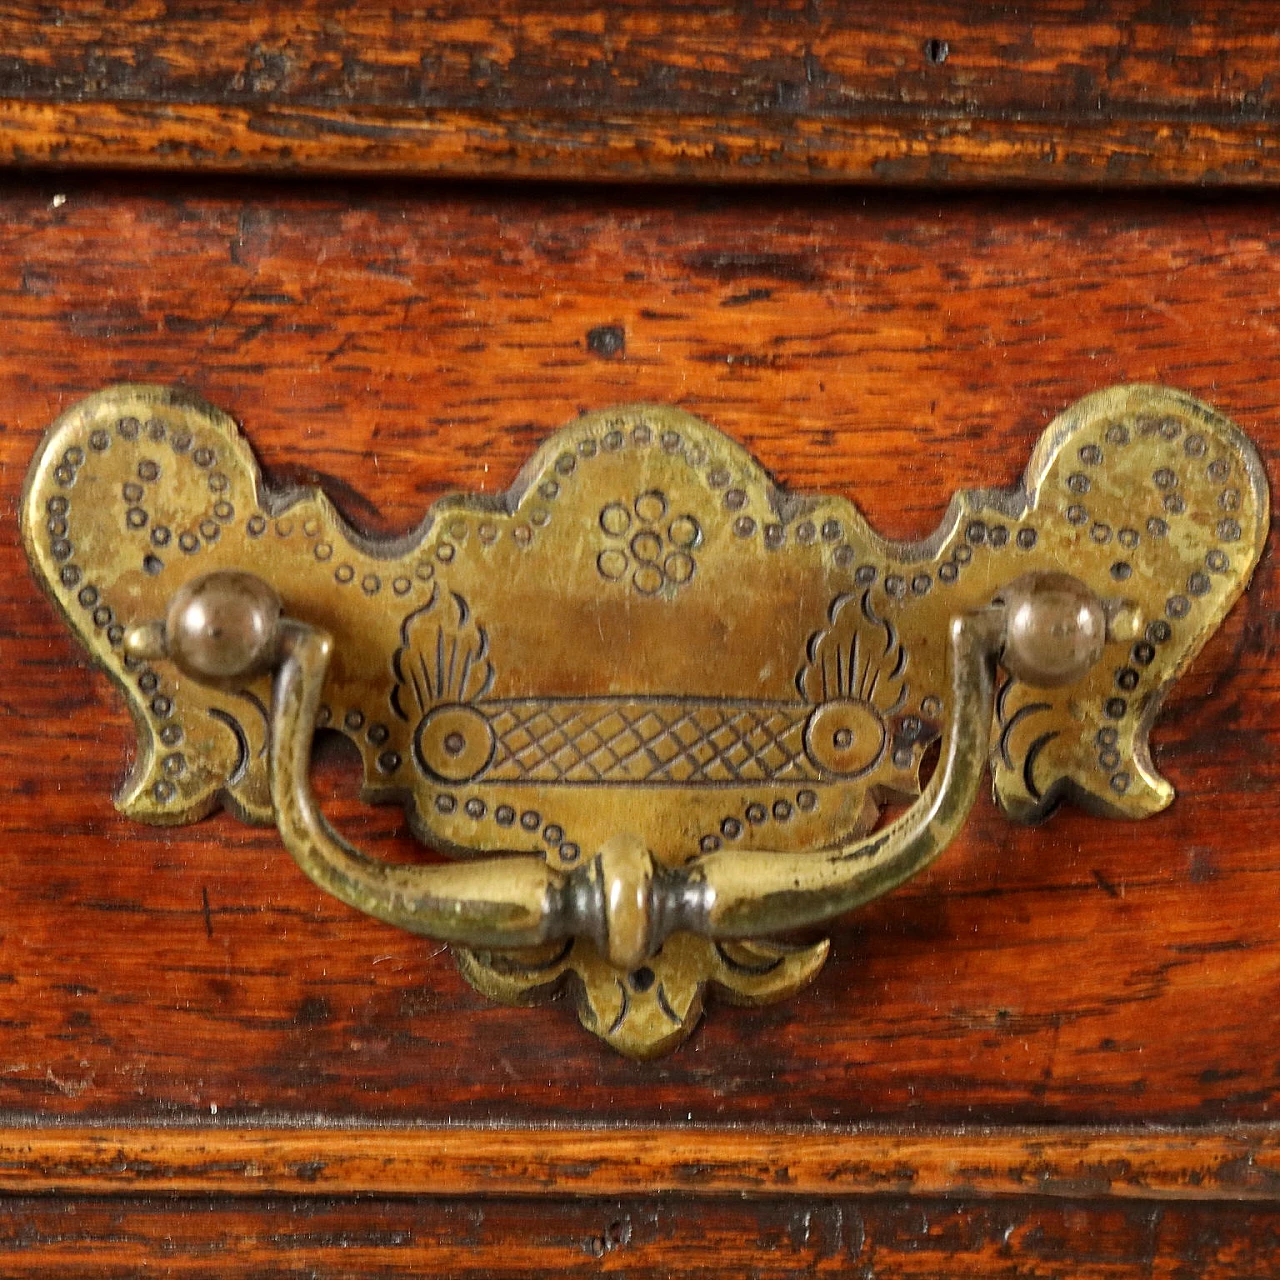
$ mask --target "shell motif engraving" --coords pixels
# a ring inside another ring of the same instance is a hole
[[[904,676],[908,657],[893,625],[873,612],[870,589],[858,594],[848,593],[837,596],[830,606],[828,627],[809,638],[807,665],[797,674],[797,688],[809,702],[818,704],[806,723],[804,737],[806,752],[820,769],[841,777],[857,777],[870,771],[882,758],[890,738],[887,718],[901,710],[909,694]]]
[[[438,587],[429,602],[407,616],[401,628],[401,644],[391,660],[396,682],[391,698],[392,711],[402,720],[415,720],[414,755],[428,777],[442,782],[457,783],[471,780],[484,771],[493,757],[496,741],[490,722],[470,704],[484,696],[494,683],[494,669],[489,657],[489,642],[486,630],[477,624],[462,595]]]

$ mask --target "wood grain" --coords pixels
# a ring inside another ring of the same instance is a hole
[[[864,1194],[1022,1196],[1087,1199],[1280,1201],[1280,1135],[1273,1126],[1238,1127],[1218,1132],[1053,1128],[991,1131],[920,1129],[905,1132],[703,1127],[378,1128],[302,1126],[285,1130],[267,1125],[244,1130],[222,1126],[150,1128],[33,1128],[0,1130],[0,1191],[114,1194],[203,1191],[244,1197],[276,1192],[310,1195],[550,1195],[560,1197],[670,1193],[796,1197]]]
[[[34,1280],[55,1277],[129,1278],[142,1274],[247,1280],[267,1275],[312,1280],[371,1280],[375,1277],[437,1275],[535,1280],[612,1272],[640,1278],[735,1276],[780,1280],[812,1275],[904,1280],[939,1280],[963,1275],[1051,1280],[1150,1280],[1150,1276],[1204,1280],[1256,1280],[1279,1263],[1276,1210],[1257,1207],[951,1200],[845,1199],[825,1196],[748,1202],[632,1197],[560,1203],[520,1200],[384,1202],[270,1197],[259,1202],[157,1197],[106,1199],[11,1198],[0,1222],[0,1270]]]
[[[17,1121],[232,1122],[790,1124],[1187,1124],[1201,1129],[1272,1118],[1280,1063],[1280,943],[1274,919],[1280,876],[1273,801],[1280,781],[1277,588],[1268,556],[1249,595],[1176,692],[1157,731],[1158,761],[1181,793],[1170,811],[1133,828],[1066,810],[1038,831],[1014,828],[984,802],[962,838],[927,876],[839,926],[827,970],[796,1000],[762,1011],[722,1009],[671,1059],[643,1067],[606,1054],[566,1010],[491,1007],[461,981],[445,951],[348,912],[305,882],[272,834],[221,817],[181,830],[141,829],[111,810],[131,730],[105,681],[90,670],[24,568],[14,518],[22,476],[44,425],[75,399],[118,379],[184,382],[241,418],[269,468],[331,477],[336,498],[368,526],[406,529],[442,490],[503,488],[536,442],[580,409],[639,399],[677,402],[741,439],[790,485],[849,493],[886,533],[928,532],[955,486],[1013,482],[1047,419],[1084,392],[1125,379],[1171,382],[1231,413],[1273,459],[1280,444],[1277,312],[1280,266],[1274,210],[1266,200],[1179,201],[1150,194],[1114,200],[765,196],[338,187],[261,191],[149,179],[109,185],[60,179],[8,185],[0,209],[0,707],[0,1108]],[[370,848],[413,857],[399,814],[356,804],[350,760],[338,757],[321,772],[329,810]]]
[[[1021,6],[828,4],[812,0],[716,7],[683,0],[636,0],[615,4],[451,0],[420,11],[389,4],[189,5],[130,0],[111,6],[11,2],[0,7],[0,161],[17,166],[81,166],[280,173],[290,171],[765,183],[847,181],[881,183],[1274,184],[1280,176],[1274,68],[1280,45],[1271,7],[1266,2],[1148,5],[1139,0],[1042,0]]]
[[[94,102],[51,103],[0,98],[0,162],[25,170],[47,168],[255,174],[267,178],[315,173],[342,176],[414,176],[642,183],[868,184],[931,188],[952,183],[1015,186],[1273,186],[1280,181],[1280,148],[1269,124],[1233,125],[1180,120],[1113,123],[982,118],[904,123],[892,118],[795,120],[766,133],[755,116],[684,116],[677,122],[623,114],[588,120],[556,113],[358,108]]]

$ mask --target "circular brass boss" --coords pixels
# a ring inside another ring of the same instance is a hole
[[[1084,676],[1102,656],[1107,630],[1106,615],[1101,601],[1082,581],[1064,573],[1039,573],[1026,575],[1008,584],[1000,593],[1006,612],[1004,648],[1000,661],[1014,677],[1037,687],[1054,687],[1075,682]]]
[[[250,677],[267,669],[276,659],[281,600],[273,588],[254,574],[232,570],[220,570],[196,578],[177,589],[170,602],[165,623],[165,639],[169,655],[181,671],[195,678],[217,682]]]

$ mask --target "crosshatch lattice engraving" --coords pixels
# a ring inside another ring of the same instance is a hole
[[[716,702],[622,700],[595,702],[537,702],[494,704],[487,709],[499,746],[488,775],[492,780],[579,783],[709,784],[770,781],[787,778],[812,780],[817,772],[804,756],[803,731],[809,709],[776,705],[753,707]]]

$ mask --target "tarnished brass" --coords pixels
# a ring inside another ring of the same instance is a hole
[[[1211,409],[1167,388],[1122,386],[1085,398],[1047,428],[1018,490],[957,493],[938,532],[918,544],[880,539],[846,499],[786,494],[735,444],[681,410],[643,405],[585,415],[547,440],[506,495],[446,497],[412,535],[379,542],[353,532],[319,491],[269,489],[230,418],[162,387],[122,386],[97,394],[58,419],[32,465],[23,505],[23,536],[34,569],[83,643],[123,690],[140,732],[137,762],[116,803],[144,822],[192,822],[221,802],[248,821],[274,822],[305,872],[345,902],[404,928],[452,941],[464,973],[482,992],[517,1003],[573,985],[584,1024],[626,1054],[652,1057],[676,1045],[696,1023],[708,985],[739,1003],[791,994],[821,968],[828,944],[789,945],[775,935],[824,921],[890,889],[934,859],[964,821],[989,762],[1000,804],[1019,821],[1042,817],[1066,794],[1112,817],[1145,817],[1173,799],[1147,754],[1147,734],[1164,695],[1248,583],[1267,529],[1269,495],[1249,440]],[[315,726],[339,728],[361,748],[369,800],[403,802],[421,839],[461,860],[418,866],[387,865],[345,844],[318,812],[306,775]],[[915,802],[890,826],[868,834],[887,798]],[[921,756],[941,736],[940,761],[921,794]]]

